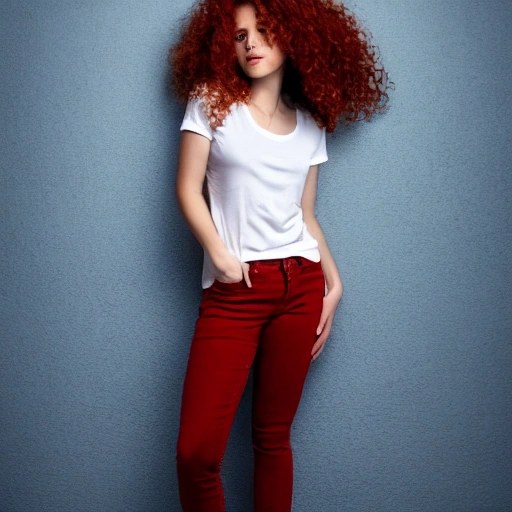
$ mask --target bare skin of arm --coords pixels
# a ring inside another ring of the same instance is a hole
[[[319,324],[317,330],[317,340],[314,345],[312,351],[312,360],[316,359],[323,349],[330,332],[335,313],[343,292],[343,285],[334,259],[329,249],[323,232],[315,216],[315,206],[317,191],[318,175],[319,167],[316,165],[310,167],[303,192],[302,201],[303,216],[309,232],[318,242],[321,259],[322,269],[325,275],[326,289],[327,292],[323,300],[323,307]]]
[[[217,232],[203,194],[203,186],[206,174],[206,169],[211,143],[205,136],[189,131],[183,131],[181,136],[176,183],[176,193],[181,212],[194,235],[201,245],[209,254],[216,269],[216,277],[219,281],[229,283],[245,280],[248,286],[251,287],[248,273],[249,265],[240,261],[230,253]]]

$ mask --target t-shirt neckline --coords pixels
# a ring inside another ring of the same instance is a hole
[[[295,129],[291,132],[287,134],[277,134],[265,129],[258,124],[253,117],[251,113],[247,104],[243,103],[241,106],[245,114],[249,121],[258,132],[269,138],[274,140],[281,141],[287,140],[295,136],[299,129],[299,118],[300,118],[298,109],[295,110],[296,114],[296,122]]]

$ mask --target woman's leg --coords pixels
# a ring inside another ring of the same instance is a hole
[[[221,512],[225,510],[224,497],[220,475],[221,464],[234,417],[253,362],[262,328],[272,309],[272,298],[268,297],[270,289],[263,290],[247,288],[244,283],[226,284],[216,282],[213,286],[205,291],[190,352],[183,390],[179,433],[177,448],[177,464],[181,504],[185,512]]]
[[[311,360],[311,350],[316,339],[316,330],[320,318],[324,293],[324,279],[320,264],[304,260],[286,259],[283,269],[287,283],[286,295],[280,310],[266,327],[263,332],[254,371],[253,406],[253,443],[255,459],[254,488],[255,512],[290,512],[292,502],[293,470],[292,452],[290,442],[290,429],[301,397],[303,386]]]

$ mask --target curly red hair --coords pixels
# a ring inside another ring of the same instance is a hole
[[[370,34],[363,29],[353,14],[343,4],[328,0],[202,0],[193,11],[188,22],[183,28],[180,40],[169,52],[172,84],[179,100],[185,102],[191,98],[202,97],[212,128],[221,125],[233,103],[248,103],[250,99],[250,80],[241,70],[237,62],[234,45],[234,10],[238,5],[251,4],[255,7],[258,19],[267,29],[273,40],[287,56],[286,70],[283,82],[283,94],[293,106],[309,111],[319,126],[332,133],[339,120],[352,122],[369,118],[386,107],[390,85],[387,74],[380,62],[377,47],[372,44]]]

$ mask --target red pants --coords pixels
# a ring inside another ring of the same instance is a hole
[[[215,283],[205,290],[192,344],[184,383],[177,451],[177,464],[181,504],[185,512],[220,512],[225,510],[224,497],[220,476],[220,469],[231,426],[252,365],[254,360],[252,419],[252,439],[254,451],[254,512],[290,512],[292,499],[293,465],[290,438],[290,428],[298,406],[311,359],[311,354],[321,313],[324,293],[324,278],[320,263],[297,257],[280,260],[257,261],[250,264],[251,289],[244,283]]]

